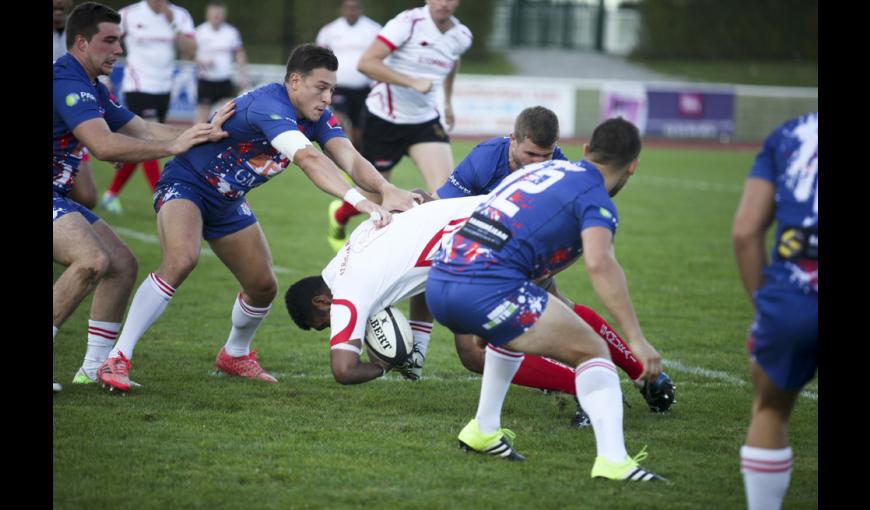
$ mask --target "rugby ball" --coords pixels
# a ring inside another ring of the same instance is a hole
[[[401,311],[391,306],[371,316],[368,320],[364,339],[369,355],[373,355],[382,361],[392,366],[398,366],[407,361],[413,350],[413,334],[409,323]]]

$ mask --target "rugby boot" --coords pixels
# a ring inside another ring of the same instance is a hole
[[[508,429],[502,428],[491,434],[485,435],[480,431],[479,424],[476,419],[472,419],[463,429],[458,436],[459,442],[459,447],[467,452],[472,451],[483,454],[495,456],[514,461],[524,461],[526,458],[514,450],[510,443],[516,438],[515,433]]]
[[[251,351],[249,355],[238,357],[232,357],[226,352],[223,346],[217,356],[215,363],[216,368],[227,375],[265,381],[271,383],[277,383],[277,379],[266,372],[260,365],[256,358],[256,350]]]

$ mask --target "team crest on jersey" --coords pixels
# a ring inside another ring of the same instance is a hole
[[[340,124],[338,120],[334,115],[335,114],[331,114],[329,120],[328,118],[327,124],[332,128],[334,128]]]

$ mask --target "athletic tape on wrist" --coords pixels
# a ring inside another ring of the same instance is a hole
[[[346,202],[350,203],[353,207],[357,207],[360,202],[366,199],[361,193],[354,188],[350,188],[345,194],[343,198]]]

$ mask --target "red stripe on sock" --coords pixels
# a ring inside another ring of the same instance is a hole
[[[524,359],[511,383],[528,387],[562,392],[573,395],[575,394],[575,374],[570,368],[548,359],[536,355],[526,354]]]
[[[246,304],[243,299],[240,292],[238,296],[238,301],[243,311],[248,315],[255,317],[261,317],[265,316],[268,311],[268,307],[266,310],[256,310],[251,307],[251,305]]]
[[[577,367],[574,371],[577,376],[581,375],[581,374],[589,369],[594,368],[605,368],[611,371],[616,375],[616,370],[613,364],[601,361],[591,361],[583,364]]]
[[[355,207],[348,202],[344,201],[340,207],[336,211],[334,216],[337,222],[342,225],[346,225],[349,220],[354,216],[361,214]]]
[[[764,473],[780,473],[787,472],[793,468],[790,462],[787,466],[776,467],[772,467],[756,466],[751,464],[747,464],[745,459],[741,466],[742,469],[748,471]]]
[[[116,331],[108,330],[101,328],[100,328],[93,326],[89,326],[89,332],[93,332],[97,333],[98,332],[104,334],[117,336],[118,332],[116,329]]]
[[[486,347],[500,354],[511,357],[518,358],[523,357],[525,353],[520,353],[499,348],[488,344]]]
[[[104,338],[108,340],[114,340],[117,338],[117,334],[113,335],[106,335],[101,333],[90,331],[89,332],[89,336],[96,336]]]
[[[170,298],[174,295],[175,290],[158,276],[154,273],[150,273],[149,277],[150,276],[152,280],[165,295]]]

